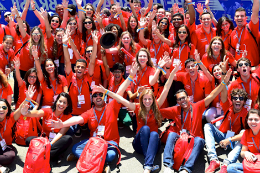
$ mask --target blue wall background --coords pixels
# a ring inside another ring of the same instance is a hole
[[[249,21],[250,19],[252,8],[252,1],[254,0],[239,0],[235,1],[231,0],[210,0],[210,6],[212,11],[217,19],[224,15],[228,16],[229,18],[233,20],[235,11],[238,7],[244,7],[246,10],[248,18]],[[2,13],[0,21],[1,23],[6,24],[4,20],[4,16],[3,16],[6,11],[10,11],[10,9],[13,5],[15,1],[18,9],[21,13],[25,4],[26,0],[0,0],[0,10]],[[38,9],[42,7],[48,11],[52,11],[55,12],[55,8],[56,4],[60,4],[63,0],[35,0],[36,4],[36,8]],[[185,0],[154,0],[154,3],[159,3],[163,4],[165,9],[170,9],[174,3],[178,3],[180,8],[181,7],[185,6],[184,5]],[[28,12],[26,20],[30,25],[32,27],[39,24],[38,20],[34,14],[31,8],[30,7]],[[96,7],[99,1],[100,0],[83,0],[83,6],[87,3],[91,3]],[[120,2],[121,6],[129,6],[128,2],[125,0],[115,0]],[[103,8],[104,6],[109,8],[110,4],[110,0],[105,0],[105,5],[104,3]],[[142,6],[147,6],[148,2],[148,0],[141,0],[142,2]],[[205,0],[196,0],[192,2],[199,3],[205,3]],[[72,3],[76,5],[75,0],[69,0],[69,3]]]

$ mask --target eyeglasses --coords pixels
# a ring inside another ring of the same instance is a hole
[[[32,79],[36,79],[36,76],[27,76]]]
[[[58,23],[60,22],[57,20],[51,20],[51,22],[55,23],[53,22]]]
[[[257,118],[249,118],[248,121],[251,122],[253,121],[257,123],[259,122],[259,119]]]
[[[187,34],[187,32],[185,31],[178,31],[178,34]]]
[[[159,22],[162,23],[160,24],[167,25],[167,23],[165,22]]]
[[[0,108],[4,109],[2,110],[7,110],[7,106],[3,106],[1,107],[0,105]]]
[[[87,50],[86,53],[92,53],[92,50]]]
[[[92,12],[92,8],[86,8],[86,10],[91,10]]]
[[[92,95],[92,96],[96,98],[96,97],[100,96],[98,97],[103,97],[103,93],[96,93]]]
[[[7,14],[9,15],[5,15],[4,18],[6,18],[10,16],[12,14]]]
[[[78,23],[74,22],[72,23],[67,23],[70,25],[76,25]]]
[[[83,24],[92,24],[92,22],[90,21],[86,21],[88,22],[83,22]]]
[[[244,97],[237,97],[233,96],[232,99],[233,100],[238,101],[236,100],[243,101],[244,99]]]
[[[41,34],[39,33],[32,33],[32,36],[41,36]]]
[[[183,19],[179,18],[174,18],[171,20],[176,21],[181,21]]]
[[[245,62],[247,63],[239,63],[238,66],[241,67],[244,65],[247,67],[249,66],[249,63]]]
[[[187,97],[188,96],[184,96],[182,97],[177,99],[177,103],[178,102],[184,101]]]

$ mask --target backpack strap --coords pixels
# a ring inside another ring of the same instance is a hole
[[[19,52],[20,54],[21,49],[30,41],[28,39],[20,48],[15,54],[15,57]]]
[[[116,148],[116,149],[118,153],[119,159],[118,157],[117,166],[118,166],[121,160],[121,153],[118,147],[111,143],[107,141],[107,143],[111,145]]]
[[[254,36],[252,32],[249,28],[247,24],[246,27],[249,32],[253,38],[257,46],[258,46],[258,43],[255,36]]]

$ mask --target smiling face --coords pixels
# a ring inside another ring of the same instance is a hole
[[[5,53],[6,51],[6,53],[12,48],[13,44],[13,39],[11,38],[6,38],[5,42],[4,40],[3,43],[3,49]]]
[[[166,13],[165,11],[165,17],[168,18],[168,21],[171,21],[171,13],[167,11]]]
[[[163,31],[164,30],[167,29],[168,23],[167,19],[164,19],[160,21],[159,25]]]
[[[173,25],[175,28],[179,28],[181,24],[182,25],[184,23],[181,17],[182,16],[176,15],[178,16],[174,16],[172,20],[173,24]]]
[[[235,14],[234,20],[236,23],[238,27],[243,27],[246,23],[247,18],[246,15],[245,11],[237,11]]]
[[[146,52],[144,51],[140,51],[138,55],[138,61],[141,66],[141,68],[144,68],[146,65],[148,61],[148,56]]]
[[[91,17],[93,16],[93,8],[89,5],[87,5],[85,9],[86,11],[86,16]]]
[[[28,77],[28,82],[30,85],[34,85],[37,79],[37,76],[35,72],[32,72]]]
[[[152,105],[153,103],[153,99],[152,95],[148,94],[146,94],[143,96],[143,100],[141,101],[143,101],[143,105],[147,108],[149,109]]]
[[[136,3],[136,1],[133,5],[136,12],[136,13],[140,13],[139,12],[141,8],[141,4],[140,3]]]
[[[255,131],[253,132],[257,131],[255,132],[259,131],[260,127],[260,118],[258,114],[256,113],[250,113],[248,117],[248,122],[247,120],[248,126],[253,130],[251,131]]]
[[[124,46],[128,45],[129,46],[131,42],[131,39],[128,33],[126,35],[125,33],[122,37],[122,43]]]
[[[110,10],[111,15],[112,19],[116,14],[117,12],[116,5],[113,5]]]
[[[0,102],[0,121],[3,121],[6,116],[8,112],[8,108],[5,102],[1,101]]]
[[[187,31],[185,27],[182,27],[178,29],[178,36],[181,41],[185,41],[185,39],[186,39],[188,35]]]
[[[222,42],[221,41],[216,39],[216,40],[213,41],[211,45],[211,48],[213,52],[213,54],[219,54],[222,48]]]
[[[59,27],[59,18],[57,17],[53,17],[51,20],[51,28],[55,29]]]
[[[244,97],[239,95],[236,95],[232,97],[232,102],[233,108],[235,113],[237,113],[241,111],[244,105],[245,101],[244,102]]]
[[[69,29],[73,32],[75,32],[77,28],[77,24],[76,20],[71,20],[68,24]]]
[[[55,38],[58,44],[62,44],[62,38],[64,34],[64,31],[58,31],[55,36]]]
[[[230,28],[230,23],[229,22],[225,20],[225,21],[222,22],[221,28],[224,32],[228,32]]]
[[[93,96],[93,100],[92,98],[94,104],[95,104],[96,107],[102,107],[104,104],[105,103],[103,99],[102,100],[103,94],[104,93],[95,93],[91,96]]]
[[[57,5],[56,8],[56,12],[61,18],[63,16],[64,10],[62,5],[60,4],[61,5]]]
[[[201,16],[201,21],[203,29],[204,28],[210,28],[211,26],[212,20],[210,14],[205,14]]]
[[[218,65],[214,67],[213,71],[213,75],[216,79],[221,80],[222,70]]]
[[[46,61],[45,68],[45,70],[48,72],[46,73],[52,74],[50,73],[54,73],[55,68],[54,63],[50,60],[48,61]]]
[[[250,74],[251,67],[250,67],[248,62],[244,61],[240,61],[238,62],[238,66],[237,70],[240,74],[241,77],[248,77]]]
[[[68,107],[68,102],[66,97],[62,96],[60,96],[60,97],[56,103],[56,110],[62,112]]]
[[[163,8],[159,8],[161,9],[158,9],[157,13],[157,17],[158,19],[159,20],[165,16],[165,10]]]
[[[186,94],[185,92],[181,92],[177,94],[176,95],[177,103],[182,107],[180,108],[185,109],[189,107],[189,98]]]
[[[35,29],[32,33],[32,38],[35,43],[38,43],[39,42],[41,38],[41,34],[39,30],[37,29]]]
[[[198,73],[198,67],[195,63],[191,61],[192,62],[187,63],[186,68],[185,66],[185,70],[189,73],[190,77],[196,76]]]
[[[91,59],[90,58],[92,54],[93,48],[94,47],[90,46],[86,48],[86,55],[85,55],[87,59]]]
[[[130,21],[130,25],[131,29],[135,29],[137,25],[137,22],[135,18],[134,17],[130,17],[129,21],[130,19],[129,23]]]
[[[120,70],[115,70],[114,69],[113,74],[115,81],[116,82],[118,83],[121,82],[122,78],[123,78],[123,74],[125,74]]]
[[[86,64],[83,62],[77,62],[74,68],[76,75],[77,78],[81,79],[84,75],[84,73],[86,69]]]
[[[89,19],[85,19],[84,23],[83,23],[85,28],[88,30],[92,29],[92,27],[93,25],[91,20]]]
[[[111,29],[111,31],[115,34],[116,34],[117,37],[118,35],[118,30],[116,26],[113,26]]]

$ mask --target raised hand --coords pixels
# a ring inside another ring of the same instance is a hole
[[[165,55],[167,56],[163,56],[165,57],[159,59],[158,66],[162,68],[163,66],[164,68],[164,66],[169,60],[170,59],[169,56]]]
[[[34,95],[36,91],[35,86],[31,85],[29,85],[28,90],[26,92],[26,98],[27,100],[31,100]]]
[[[33,45],[32,48],[32,54],[35,60],[39,59],[38,54],[38,50],[37,45]]]
[[[201,60],[200,59],[200,55],[197,50],[198,49],[196,49],[194,54],[196,62],[200,62]]]
[[[136,74],[138,69],[138,63],[137,62],[133,62],[130,70],[129,69],[129,73],[133,78]]]
[[[98,36],[96,31],[92,32],[92,39],[93,41],[97,46],[98,42]]]
[[[150,15],[150,20],[153,20],[155,17],[157,12],[154,10],[153,10]]]
[[[229,80],[232,73],[232,70],[230,68],[227,72],[226,76],[224,77],[224,81],[226,84],[230,81]]]
[[[30,2],[32,10],[35,10],[36,9],[35,4],[36,3],[32,0]]]
[[[82,0],[75,0],[78,7],[80,7],[82,3]]]
[[[146,9],[145,8],[141,8],[140,11],[142,17],[146,16],[145,15]]]
[[[46,19],[48,18],[48,12],[41,7],[40,10],[40,12],[43,18]]]
[[[25,116],[26,116],[28,112],[29,106],[28,104],[23,104],[21,110],[21,114]]]
[[[69,8],[68,7],[69,1],[67,0],[63,0],[62,3],[63,8]],[[66,9],[64,9],[64,10],[65,10]]]
[[[178,72],[181,68],[181,66],[182,64],[180,60],[176,65],[173,71],[171,71],[175,73]]]
[[[146,22],[144,18],[141,18],[139,24],[140,28],[144,28],[146,24]]]
[[[174,3],[172,7],[173,11],[174,14],[179,12],[179,8],[177,3]]]
[[[116,5],[117,12],[118,14],[121,13],[121,8],[120,3],[117,2]]]
[[[14,3],[13,7],[10,8],[11,10],[12,15],[15,16],[19,16],[19,13],[16,7],[16,3]]]
[[[92,91],[93,90],[94,90],[101,93],[105,93],[106,91],[106,90],[102,85],[96,86],[98,85],[93,85]]]
[[[197,4],[197,8],[195,8],[196,10],[199,14],[203,13],[203,4],[199,3]]]
[[[183,14],[184,16],[184,8],[179,8],[179,13]]]
[[[15,57],[14,61],[15,69],[18,70],[19,70],[20,65],[20,61],[18,57]]]
[[[221,62],[220,63],[220,67],[224,73],[225,71],[226,73],[226,69],[229,58],[225,59],[226,58],[222,59],[225,61]]]
[[[205,2],[205,6],[208,7],[209,5],[209,1],[211,0],[206,0]]]

